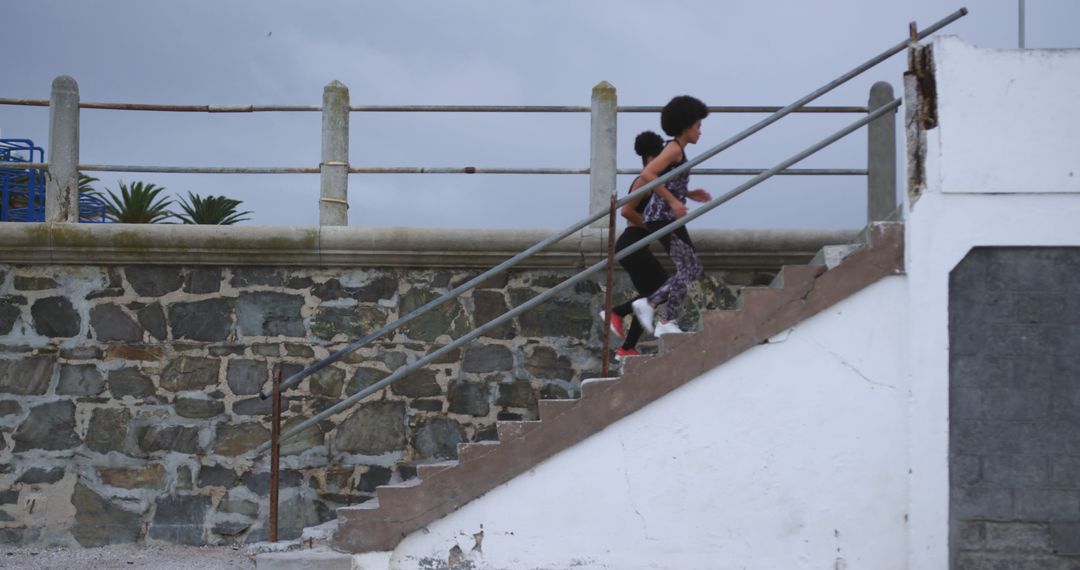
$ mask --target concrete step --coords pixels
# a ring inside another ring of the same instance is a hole
[[[376,497],[361,503],[338,508],[339,513],[341,510],[370,511],[380,509],[380,505],[377,495]]]
[[[677,349],[682,344],[692,339],[692,338],[695,333],[687,332],[679,334],[667,334],[660,337],[660,350],[663,352],[669,352]]]
[[[422,464],[417,465],[417,476],[421,481],[439,472],[458,465],[458,461],[447,461],[445,462]]]
[[[548,421],[569,410],[577,405],[577,400],[569,399],[546,399],[538,401],[539,414],[541,421]]]
[[[515,438],[522,437],[530,432],[540,428],[542,422],[538,421],[497,421],[496,428],[500,442],[505,442]]]
[[[377,487],[376,492],[381,507],[385,507],[391,509],[409,505],[411,503],[415,502],[416,495],[414,489],[420,484],[418,479],[414,479],[410,481],[418,481],[413,485],[399,485],[381,486]]]
[[[740,292],[735,305],[737,310],[743,310],[752,305],[757,304],[771,304],[786,295],[783,290],[771,287],[744,287]]]
[[[458,458],[459,462],[464,462],[476,459],[485,456],[493,451],[494,447],[498,445],[498,441],[482,441],[480,442],[458,443]]]
[[[790,284],[798,284],[815,278],[823,272],[826,268],[821,265],[786,265],[781,268],[770,284],[770,287],[777,288],[783,288]]]
[[[741,323],[742,313],[732,310],[713,310],[702,313],[702,329],[710,332],[710,334],[720,334],[718,332],[733,329],[737,329]]]
[[[353,555],[336,552],[328,548],[318,548],[284,552],[259,554],[255,558],[256,570],[354,570]]]
[[[862,247],[862,243],[855,244],[833,245],[824,246],[814,257],[809,264],[814,265],[824,266],[828,269],[836,268],[849,254]]]
[[[618,378],[592,378],[584,381],[581,384],[582,399],[596,397],[596,395],[603,392],[616,382],[618,382]]]

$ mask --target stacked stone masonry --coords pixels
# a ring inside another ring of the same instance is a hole
[[[952,568],[968,570],[1015,568],[1080,569],[1080,286],[1074,278],[1080,271],[1080,248],[977,248],[970,253],[950,274],[950,443]]]
[[[244,453],[269,438],[271,402],[256,395],[280,368],[283,378],[474,276],[474,271],[382,269],[355,270],[256,267],[0,265],[0,543],[35,545],[70,544],[93,546],[124,542],[159,541],[194,545],[265,541],[269,487],[268,457],[248,458]],[[496,420],[536,419],[539,399],[577,397],[582,380],[600,375],[602,330],[596,317],[604,302],[596,281],[585,281],[572,292],[531,311],[287,443],[282,448],[281,537],[297,537],[303,528],[334,518],[334,508],[370,500],[377,486],[415,478],[417,465],[455,458],[458,443],[496,439]],[[570,275],[570,270],[524,270],[496,278],[310,378],[282,398],[286,428],[369,385]],[[767,282],[772,276],[711,273],[692,289],[682,327],[697,329],[701,310],[731,308],[740,285]],[[616,300],[625,300],[630,291],[627,278],[619,275]]]

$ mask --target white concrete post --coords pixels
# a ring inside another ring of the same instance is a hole
[[[320,225],[348,226],[348,175],[349,111],[350,107],[348,87],[335,80],[325,86],[322,107],[322,141],[320,171]]]
[[[591,103],[590,170],[590,184],[589,213],[610,209],[610,195],[615,191],[616,180],[617,116],[617,99],[615,87],[604,80],[593,88]],[[591,227],[607,227],[608,221],[605,217],[591,223]]]
[[[49,111],[48,169],[46,175],[46,189],[45,222],[77,223],[79,217],[78,198],[79,122],[79,94],[77,82],[71,76],[63,75],[55,78],[52,84]]]
[[[896,149],[896,121],[895,112],[883,116],[868,124],[867,131],[868,150],[867,159],[868,170],[867,183],[867,222],[882,221],[889,219],[897,209],[896,190],[897,158]],[[886,82],[877,82],[871,88],[867,110],[871,112],[892,101],[894,97],[892,86]]]

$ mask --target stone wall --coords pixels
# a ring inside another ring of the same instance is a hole
[[[268,439],[270,403],[256,396],[279,367],[284,377],[475,275],[475,270],[337,269],[199,266],[0,265],[0,543],[100,545],[119,542],[160,541],[199,545],[266,540],[269,459],[244,457],[245,451]],[[582,380],[599,374],[601,364],[600,287],[587,280],[571,293],[537,308],[283,446],[281,536],[296,537],[302,528],[334,518],[334,507],[369,500],[376,485],[412,479],[417,464],[455,458],[457,443],[493,439],[497,419],[536,418],[537,399],[576,397]],[[352,394],[561,280],[570,270],[529,269],[499,277],[306,380],[284,398],[286,428]],[[769,276],[710,274],[691,291],[682,325],[692,330],[702,308],[728,308],[734,301],[734,281],[765,281]],[[629,294],[628,280],[620,274],[617,301]]]
[[[1080,272],[1080,248],[975,248],[950,275],[949,317],[950,359],[950,440],[952,569],[1022,568],[1076,568],[1080,563],[1080,287],[1075,279]]]

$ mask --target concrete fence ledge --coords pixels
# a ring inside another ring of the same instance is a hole
[[[412,228],[233,226],[35,223],[0,223],[0,263],[37,264],[107,264],[327,266],[433,268],[491,267],[555,233],[550,230]],[[823,245],[847,243],[854,239],[858,230],[695,230],[692,236],[707,269],[776,270],[780,265],[806,263]],[[574,268],[593,263],[604,256],[607,246],[607,229],[583,229],[518,265],[522,268]]]

